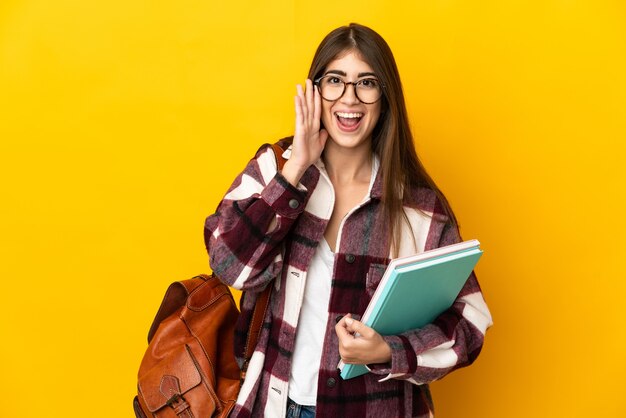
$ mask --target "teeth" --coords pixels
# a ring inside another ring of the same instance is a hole
[[[336,115],[342,118],[359,118],[363,117],[363,113],[350,113],[340,112],[336,112]]]

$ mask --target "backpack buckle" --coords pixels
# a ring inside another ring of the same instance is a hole
[[[172,408],[177,415],[179,415],[186,410],[190,408],[190,405],[186,401],[180,393],[175,393],[171,398],[166,401],[166,405]]]

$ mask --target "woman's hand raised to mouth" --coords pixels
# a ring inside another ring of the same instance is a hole
[[[311,80],[307,79],[305,83],[305,90],[298,84],[295,99],[295,132],[291,154],[282,171],[283,176],[293,185],[296,187],[301,177],[308,167],[317,161],[320,157],[328,137],[328,132],[324,129],[320,129],[320,122],[322,105],[321,100],[321,96],[316,86],[314,86]]]

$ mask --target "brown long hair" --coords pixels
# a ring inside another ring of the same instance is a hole
[[[446,198],[429,175],[417,156],[407,114],[403,92],[399,74],[392,52],[385,40],[373,30],[363,25],[352,23],[333,30],[323,39],[314,56],[309,73],[308,78],[313,80],[321,76],[329,63],[350,51],[357,51],[372,68],[384,86],[380,118],[372,134],[372,150],[380,157],[383,183],[382,199],[384,216],[389,220],[390,228],[388,232],[391,246],[394,252],[399,249],[401,225],[404,219],[409,226],[403,207],[403,190],[409,190],[413,187],[427,187],[436,193],[444,213],[448,216],[452,223],[456,226],[456,219]]]

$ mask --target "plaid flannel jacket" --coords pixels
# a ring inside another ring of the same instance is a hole
[[[310,167],[303,176],[298,187],[293,187],[278,173],[272,147],[265,144],[233,183],[214,214],[207,218],[205,224],[205,240],[213,271],[228,285],[245,291],[236,341],[240,351],[256,294],[268,285],[273,286],[271,300],[259,341],[248,368],[247,374],[231,417],[285,417],[290,366],[308,267],[317,245],[322,238],[333,209],[334,191],[321,161]],[[398,335],[384,337],[392,349],[391,363],[371,366],[371,373],[345,381],[340,378],[336,367],[340,359],[334,326],[339,317],[348,313],[360,319],[389,261],[388,245],[381,203],[382,184],[375,158],[369,195],[362,204],[348,214],[341,225],[337,243],[324,347],[320,366],[316,412],[316,417],[434,417],[428,383],[441,378],[453,370],[471,364],[480,352],[486,330],[493,323],[474,273],[470,275],[456,302],[430,325]],[[405,211],[412,226],[404,231],[399,256],[408,255],[461,241],[458,230],[449,224],[432,190],[420,189],[405,191]]]

